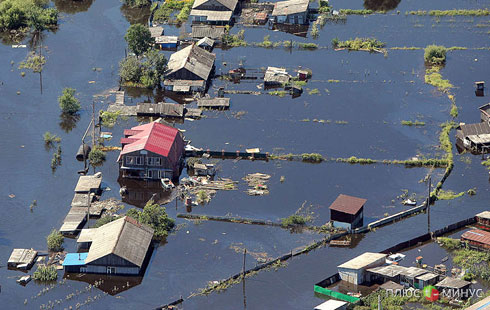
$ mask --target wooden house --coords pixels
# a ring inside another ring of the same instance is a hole
[[[490,211],[485,211],[476,215],[477,225],[481,228],[485,230],[489,230],[490,232]]]
[[[280,24],[296,24],[303,25],[308,23],[308,14],[309,0],[289,0],[285,1],[281,1],[275,3],[273,11],[271,17],[272,22]]]
[[[164,85],[166,90],[178,92],[202,92],[206,89],[212,71],[214,66],[216,55],[205,50],[193,44],[184,48],[181,50],[172,54],[168,63],[168,68],[165,74],[165,78]]]
[[[350,230],[359,227],[363,225],[363,211],[364,205],[367,200],[365,199],[355,197],[342,194],[340,194],[333,203],[329,206],[330,212],[330,218],[332,222],[334,227],[342,228]]]
[[[154,179],[168,178],[173,179],[178,177],[183,166],[184,148],[184,142],[182,134],[179,130],[170,126],[156,122],[146,124],[134,127],[124,131],[124,138],[121,139],[122,148],[118,160],[123,178]]]
[[[154,230],[147,226],[142,224],[131,218],[126,216],[97,228],[90,229],[90,233],[82,233],[83,240],[77,240],[89,244],[89,250],[85,253],[68,253],[63,261],[63,265],[66,272],[81,273],[92,273],[122,275],[136,275],[140,274],[146,256],[153,236]]]
[[[457,127],[456,136],[458,140],[462,143],[463,147],[469,150],[474,153],[485,153],[489,152],[490,148],[490,122],[479,122],[481,123],[469,124],[462,124]]]
[[[490,122],[490,103],[488,103],[480,107],[479,108],[481,118],[481,122]]]
[[[196,45],[199,47],[204,49],[210,52],[212,51],[213,47],[214,47],[215,41],[207,37],[205,37],[197,41]]]
[[[231,23],[233,14],[237,7],[238,0],[196,0],[193,5],[190,15],[193,23],[203,23],[215,25],[226,25]]]
[[[478,229],[473,229],[462,234],[461,239],[462,242],[466,242],[467,243],[469,248],[471,248],[479,250],[485,250],[490,251],[490,232]]]
[[[441,281],[435,284],[435,287],[439,290],[439,294],[443,293],[444,295],[459,296],[462,298],[466,298],[470,296],[466,290],[471,286],[471,282],[455,278],[450,277],[446,277]]]
[[[285,87],[285,84],[289,83],[291,77],[288,73],[285,68],[282,68],[269,66],[266,70],[264,77],[264,84],[265,88]]]
[[[225,33],[225,27],[221,26],[216,26],[200,24],[195,24],[191,26],[192,30],[191,33],[191,37],[194,39],[199,39],[207,37],[214,40],[221,40],[221,39]]]

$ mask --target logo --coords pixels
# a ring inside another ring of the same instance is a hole
[[[438,300],[439,298],[439,291],[433,286],[429,285],[429,286],[424,287],[423,292],[425,298],[429,301],[433,302]]]

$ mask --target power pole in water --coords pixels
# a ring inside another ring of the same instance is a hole
[[[431,188],[431,176],[429,176],[428,181],[428,192],[427,205],[428,223],[428,231],[429,235],[431,233],[430,222],[430,212]]]

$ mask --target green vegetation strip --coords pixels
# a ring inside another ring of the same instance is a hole
[[[385,43],[378,40],[374,38],[357,38],[344,41],[341,41],[337,38],[332,39],[332,44],[333,48],[346,48],[350,50],[359,51],[359,50],[364,51],[378,51],[386,45]]]
[[[409,11],[404,14],[409,15],[417,15],[422,16],[426,15],[433,16],[486,16],[490,15],[490,10],[486,9],[478,9],[474,10],[468,9],[454,9],[452,10],[433,10],[427,11],[423,10],[413,11]]]

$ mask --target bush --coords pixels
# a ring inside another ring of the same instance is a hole
[[[208,192],[204,190],[199,190],[196,195],[196,199],[197,203],[201,204],[205,204],[210,202],[211,198]]]
[[[455,239],[446,237],[438,237],[437,240],[438,243],[444,248],[448,250],[455,250],[460,248],[461,247],[461,243],[459,239]]]
[[[34,73],[38,73],[42,72],[44,64],[46,63],[46,60],[44,56],[37,55],[35,52],[30,52],[24,61],[20,63],[18,68],[21,69],[29,69],[33,71]]]
[[[135,8],[139,8],[147,6],[151,4],[151,0],[122,0],[123,4],[129,6],[127,7]]]
[[[303,217],[299,215],[292,215],[290,216],[281,220],[281,225],[285,227],[299,225],[303,225],[306,223],[306,219]]]
[[[40,31],[49,28],[53,28],[57,25],[58,17],[58,11],[54,8],[47,8],[47,1],[39,0],[2,0],[0,3],[0,31],[14,30],[25,27]]]
[[[167,60],[164,54],[154,50],[149,50],[142,59],[134,56],[129,56],[120,62],[120,75],[125,84],[129,86],[152,88],[159,86],[163,78],[167,65]]]
[[[137,56],[139,56],[149,50],[154,42],[154,38],[151,37],[151,34],[148,28],[141,24],[132,24],[128,29],[126,34],[124,38],[128,44],[129,49]]]
[[[135,209],[130,209],[126,215],[131,217],[135,219],[142,224],[148,225],[154,229],[154,238],[159,239],[167,236],[169,231],[175,226],[175,221],[167,215],[165,208],[154,202],[151,199],[145,206],[142,211]]]
[[[61,109],[63,113],[69,114],[73,114],[77,113],[80,109],[81,107],[78,99],[74,96],[76,91],[75,89],[71,88],[64,88],[60,97],[58,97],[58,101]]]
[[[48,131],[43,134],[43,138],[46,146],[49,147],[53,147],[55,143],[59,143],[61,142],[61,138]]]
[[[111,112],[107,111],[101,111],[100,115],[101,121],[102,126],[110,128],[114,127],[116,123],[118,118],[121,113],[120,111]]]
[[[128,82],[139,83],[141,79],[142,73],[142,66],[140,62],[137,57],[133,56],[129,56],[121,61],[119,64],[119,74],[123,81]]]
[[[100,149],[96,147],[95,148],[91,150],[88,157],[89,159],[90,164],[94,167],[96,167],[100,166],[105,162],[106,158],[106,153]]]
[[[97,219],[97,220],[92,228],[97,228],[109,223],[120,218],[121,218],[121,216],[117,216],[107,215]]]
[[[426,63],[434,65],[440,65],[445,63],[446,59],[446,49],[444,46],[432,45],[428,45],[424,50],[424,59]]]
[[[53,266],[48,266],[42,265],[37,268],[33,275],[33,279],[36,280],[44,282],[54,281],[57,279],[58,275],[56,268]]]
[[[324,159],[321,154],[315,153],[304,153],[300,156],[302,156],[302,161],[306,162],[319,163],[323,161]]]
[[[58,231],[54,229],[53,229],[46,239],[47,239],[47,243],[48,249],[49,251],[58,252],[63,250],[63,246],[62,245],[64,241],[64,238],[62,234]]]
[[[332,40],[332,46],[335,48],[346,48],[350,50],[363,50],[374,51],[384,47],[385,43],[378,40],[374,38],[357,38],[344,41],[340,41],[337,37]]]

